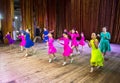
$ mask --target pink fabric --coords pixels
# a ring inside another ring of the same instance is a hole
[[[81,37],[81,39],[79,43],[82,47],[83,46],[85,45],[85,37],[83,37],[85,36]]]
[[[53,44],[54,43],[54,39],[53,38],[49,38],[48,43],[49,48],[48,49],[48,54],[53,54],[57,52],[57,51]]]
[[[58,39],[60,40],[64,40],[63,36]]]
[[[64,45],[64,49],[63,56],[68,56],[66,57],[71,56],[69,55],[73,52],[69,45],[69,39],[67,38],[63,38],[64,43],[62,43],[60,44]]]
[[[25,38],[25,37],[21,35],[17,37],[20,39],[21,39],[20,46],[25,46],[26,43]]]
[[[77,37],[79,37],[79,34],[77,33],[69,33],[69,34],[71,37],[72,43],[71,41],[71,46],[78,46]]]

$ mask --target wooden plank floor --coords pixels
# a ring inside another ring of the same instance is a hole
[[[28,57],[24,57],[25,51],[20,53],[18,45],[15,45],[15,48],[10,51],[8,47],[9,46],[1,46],[0,49],[0,83],[120,83],[120,45],[118,45],[112,44],[112,52],[107,54],[109,55],[107,56],[109,59],[109,60],[105,62],[105,66],[101,69],[100,70],[96,70],[92,73],[88,72],[90,71],[89,61],[90,55],[90,48],[86,45],[81,55],[78,55],[74,56],[74,62],[65,66],[62,66],[63,58],[62,60],[62,55],[61,55],[63,50],[61,50],[62,48],[59,44],[55,43],[55,47],[56,46],[58,51],[56,55],[58,59],[55,61],[51,63],[48,62],[47,48],[46,48],[45,44],[36,44],[34,48],[36,51],[37,52],[33,55]]]

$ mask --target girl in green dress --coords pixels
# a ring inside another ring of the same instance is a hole
[[[107,32],[106,27],[102,27],[104,28],[102,30],[104,31],[100,33],[100,36],[98,33],[98,35],[100,38],[100,46],[99,46],[101,51],[103,54],[104,57],[106,54],[106,52],[111,51],[110,43],[109,42],[111,38],[110,34],[111,33]]]
[[[88,46],[93,49],[91,51],[91,55],[90,62],[91,68],[90,72],[93,72],[94,68],[95,67],[99,68],[103,66],[103,62],[104,62],[103,56],[99,48],[98,47],[98,43],[99,43],[97,39],[96,40],[96,35],[97,34],[93,33],[92,32],[91,37],[92,38],[89,42],[87,39]]]

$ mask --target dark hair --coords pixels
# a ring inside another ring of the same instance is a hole
[[[30,32],[31,30],[29,27],[28,31]]]
[[[66,32],[64,32],[62,33],[67,35],[70,40],[71,38],[71,36]]]
[[[53,36],[54,34],[54,32],[48,32],[51,33]]]
[[[62,33],[68,35],[68,33],[66,32],[64,32]]]

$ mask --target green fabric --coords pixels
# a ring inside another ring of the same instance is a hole
[[[92,50],[91,49],[91,54],[90,65],[93,66],[103,66],[104,59],[102,54],[100,50],[100,49],[95,47],[94,40],[91,40],[90,43]],[[96,41],[98,41],[97,38]]]
[[[105,33],[101,32],[100,37],[101,38],[100,43],[100,47],[99,45],[101,52],[103,52],[104,53],[108,51],[111,51],[110,43],[109,42],[111,38],[110,33],[108,32]]]

